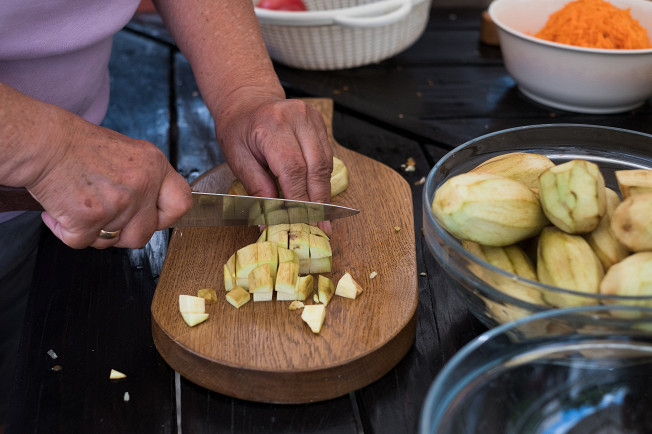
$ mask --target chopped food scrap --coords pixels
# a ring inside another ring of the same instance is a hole
[[[47,353],[53,360],[58,358],[57,354],[51,349],[47,351]]]
[[[293,311],[294,310],[302,309],[304,307],[304,303],[302,301],[296,300],[294,301],[292,301],[289,306],[289,310]]]
[[[416,164],[413,158],[411,157],[409,157],[405,163],[401,165],[405,172],[414,172],[416,169]]]
[[[376,271],[372,271],[374,272],[371,272],[370,277],[370,279],[374,279],[378,274]]]
[[[425,177],[422,177],[422,178],[414,183],[415,186],[422,185],[424,184],[426,180]]]
[[[202,297],[198,297],[184,294],[179,294],[179,308],[181,313],[205,313],[205,304],[206,300]]]
[[[129,392],[125,392],[123,396],[124,403],[125,402],[126,402],[130,401],[130,397]]]
[[[348,298],[354,299],[358,296],[363,292],[363,288],[355,281],[351,275],[347,271],[340,279],[335,289],[335,295]]]
[[[239,308],[250,300],[250,296],[249,292],[245,290],[241,287],[237,286],[226,295],[226,300],[231,304],[237,308]]]
[[[323,324],[325,317],[325,305],[321,304],[317,304],[315,305],[311,305],[305,306],[301,317],[303,321],[307,323],[310,328],[315,334],[319,334]]]
[[[427,276],[427,273],[423,272],[422,272],[421,271],[420,276],[425,276],[423,277]]]
[[[179,297],[179,307],[183,320],[191,327],[196,325],[208,319],[209,314],[205,312],[205,305],[207,300],[203,297],[180,294]]]
[[[318,275],[318,294],[319,302],[325,305],[328,305],[335,291],[335,287],[331,279],[322,275]]]
[[[204,312],[205,313],[187,312],[182,312],[181,314],[183,319],[188,326],[192,327],[205,321],[209,318],[209,314]]]
[[[126,375],[123,373],[114,369],[111,369],[109,378],[112,380],[114,380],[126,378]]]
[[[208,304],[217,302],[217,295],[215,290],[211,288],[204,288],[198,290],[197,296],[205,299]]]
[[[394,231],[398,233],[400,230],[401,232],[401,227],[397,226],[395,226],[394,229]]]

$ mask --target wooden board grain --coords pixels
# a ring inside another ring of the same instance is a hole
[[[255,227],[177,228],[173,232],[163,268],[152,303],[152,329],[156,347],[168,364],[186,378],[208,389],[237,398],[268,403],[305,403],[335,398],[370,384],[386,373],[400,361],[413,343],[416,331],[417,283],[415,239],[411,191],[406,181],[391,168],[336,144],[332,134],[332,101],[327,99],[306,99],[324,114],[335,155],[349,168],[349,189],[332,199],[334,203],[359,209],[361,214],[332,222],[333,273],[329,275],[336,284],[344,272],[350,272],[365,290],[355,301],[335,296],[326,309],[326,319],[319,335],[313,334],[300,317],[301,311],[288,311],[289,302],[249,302],[237,310],[224,299],[223,265],[237,249],[256,241],[260,231]],[[198,288],[216,288],[219,302],[207,305],[209,320],[193,328],[185,324],[178,310],[178,295],[184,294],[196,295]],[[234,177],[227,165],[219,165],[193,182],[194,191],[226,192]],[[375,271],[378,275],[373,279],[369,276]]]

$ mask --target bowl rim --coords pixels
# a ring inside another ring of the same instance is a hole
[[[499,335],[504,334],[525,324],[554,317],[566,317],[580,313],[606,311],[614,310],[625,311],[645,312],[649,314],[643,317],[648,321],[652,321],[652,307],[641,307],[617,305],[606,306],[601,304],[600,306],[585,306],[550,310],[538,312],[520,319],[497,326],[488,330],[471,340],[450,358],[431,384],[421,409],[421,414],[419,420],[419,432],[423,433],[426,427],[430,429],[428,433],[432,432],[433,425],[431,421],[439,421],[442,415],[449,405],[434,409],[435,417],[427,417],[431,414],[426,414],[426,409],[433,408],[436,397],[449,395],[450,393],[443,389],[443,384],[446,378],[470,355],[479,348]],[[640,329],[639,333],[647,333]]]
[[[440,170],[443,165],[459,151],[487,138],[498,135],[525,130],[552,128],[592,128],[609,130],[638,135],[648,139],[652,142],[652,135],[632,130],[614,127],[598,125],[573,123],[559,123],[557,124],[541,124],[521,126],[500,130],[474,138],[454,148],[440,158],[430,171],[426,179],[422,193],[422,203],[429,224],[443,240],[445,244],[453,249],[457,254],[461,254],[465,259],[513,281],[522,282],[531,287],[541,288],[547,291],[598,300],[610,300],[619,302],[646,301],[652,301],[652,296],[612,295],[596,293],[590,293],[561,288],[525,278],[499,268],[481,259],[462,247],[461,243],[440,224],[431,209],[432,198],[427,193],[432,189],[434,199],[434,193],[450,176],[446,178],[437,186],[433,186],[435,174]],[[524,300],[516,298],[487,284],[478,289],[487,292],[491,295],[507,301],[512,305],[529,307],[534,305]],[[548,310],[557,308],[549,305],[540,305]]]
[[[496,4],[510,0],[493,0],[488,8],[488,13],[492,21],[497,25],[499,29],[516,37],[522,39],[529,41],[529,42],[563,50],[573,51],[588,54],[604,54],[627,55],[631,55],[652,54],[652,48],[636,49],[611,49],[584,47],[554,42],[532,36],[520,31],[507,26],[496,14]],[[650,11],[652,14],[652,4],[650,4]]]

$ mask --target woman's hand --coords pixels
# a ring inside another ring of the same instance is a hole
[[[0,183],[17,187],[26,187],[44,208],[43,220],[56,236],[73,248],[95,247],[104,248],[111,246],[137,248],[146,244],[155,231],[168,227],[189,210],[192,205],[189,185],[173,168],[159,149],[147,141],[133,139],[105,128],[94,125],[71,113],[51,105],[34,100],[6,86],[0,86],[0,102],[7,110],[0,109],[0,149],[5,157],[0,163]],[[101,231],[120,231],[115,238],[107,239],[98,237]]]
[[[277,197],[278,194],[274,178],[277,178],[284,195],[287,199],[304,200],[326,203],[330,202],[330,178],[332,170],[333,154],[322,115],[315,109],[303,101],[272,97],[252,97],[238,99],[236,104],[220,108],[220,113],[216,118],[216,134],[222,150],[233,172],[252,196]]]
[[[190,186],[171,166],[162,152],[155,145],[143,140],[135,140],[110,130],[90,124],[75,130],[67,149],[47,167],[46,172],[36,183],[28,186],[29,190],[44,207],[43,220],[56,236],[69,246],[79,248],[90,246],[97,248],[105,248],[110,246],[136,248],[144,246],[156,230],[166,229],[191,208]],[[97,238],[100,230],[120,231],[116,238],[110,239]]]

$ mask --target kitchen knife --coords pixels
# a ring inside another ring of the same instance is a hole
[[[303,201],[291,201],[291,200],[209,193],[192,192],[193,208],[175,224],[176,227],[209,226],[264,225],[287,223],[315,223],[320,221],[333,220],[358,214],[358,210],[342,206]],[[0,212],[11,211],[43,210],[42,206],[34,199],[26,189],[0,186]]]
[[[248,196],[194,192],[192,193],[193,205],[192,209],[175,224],[176,227],[191,226],[271,225],[289,223],[314,223],[322,221],[328,221],[351,216],[358,214],[359,210],[337,205],[312,202]]]

